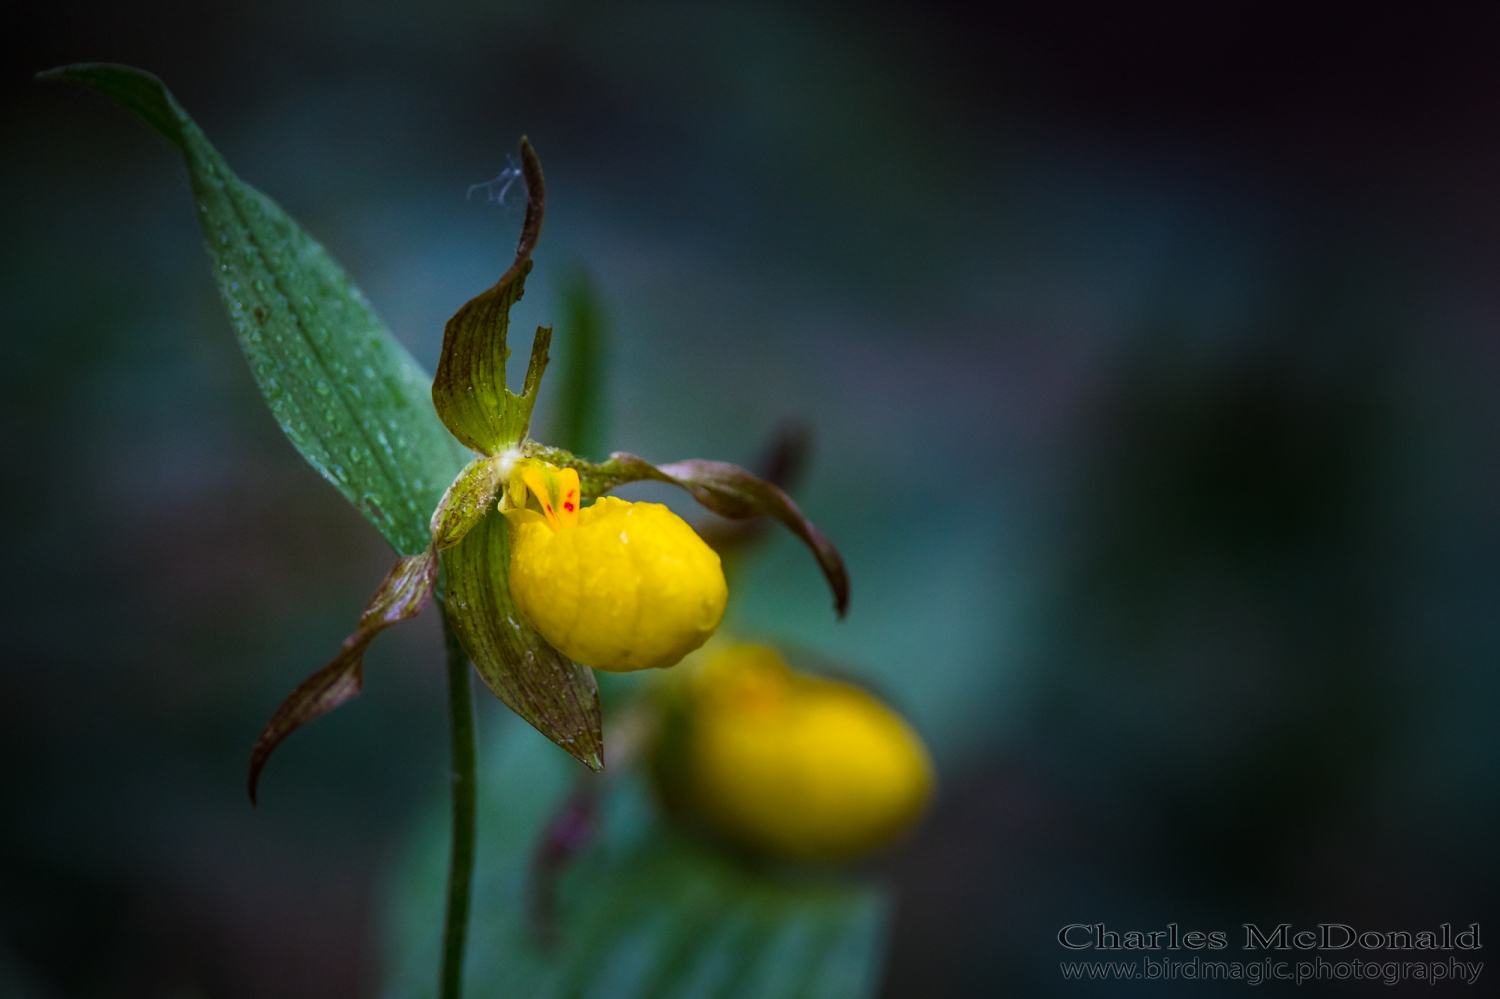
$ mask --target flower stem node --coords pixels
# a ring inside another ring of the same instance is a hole
[[[870,694],[853,685],[792,671],[773,648],[739,643],[717,653],[688,683],[683,721],[670,769],[678,786],[667,794],[722,836],[757,853],[792,860],[838,861],[851,859],[887,845],[910,827],[930,798],[934,782],[931,760],[920,738],[900,716]]]
[[[579,664],[615,673],[671,666],[708,640],[717,629],[727,601],[727,588],[719,557],[681,518],[659,503],[625,501],[608,495],[581,509],[578,472],[533,460],[518,461],[506,493],[504,512],[511,525],[510,591],[517,607],[552,646]]]

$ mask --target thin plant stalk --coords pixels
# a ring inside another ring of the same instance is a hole
[[[449,623],[445,604],[440,604],[445,643],[448,684],[452,765],[452,834],[439,995],[443,999],[461,999],[475,850],[477,785],[475,723],[469,660]]]

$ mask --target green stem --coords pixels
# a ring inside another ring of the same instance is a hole
[[[440,987],[440,999],[461,999],[463,988],[463,972],[475,850],[477,785],[474,712],[469,661],[450,625],[444,605],[442,611],[447,664],[452,758],[452,835]]]

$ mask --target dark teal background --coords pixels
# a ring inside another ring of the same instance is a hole
[[[782,421],[814,426],[818,450],[798,499],[848,556],[853,611],[841,625],[805,552],[780,536],[753,566],[731,609],[734,629],[834,656],[897,702],[935,747],[944,791],[923,831],[876,865],[900,890],[886,996],[1071,995],[1105,988],[1061,981],[1056,931],[1066,923],[1213,928],[1335,921],[1386,930],[1496,922],[1500,607],[1500,28],[1476,8],[1426,4],[1392,16],[1359,5],[825,3],[10,4],[0,21],[0,492],[6,571],[0,587],[0,995],[366,997],[378,989],[382,880],[445,780],[440,643],[430,615],[377,641],[362,698],[292,739],[268,768],[255,812],[242,791],[248,747],[283,694],[331,655],[389,562],[382,542],[281,440],[238,356],[209,279],[179,160],[144,126],[90,93],[30,81],[34,71],[80,59],[129,62],[160,74],[244,178],[278,200],[342,260],[401,339],[431,371],[445,319],[509,260],[520,213],[464,194],[503,168],[525,131],[548,168],[549,217],[518,326],[562,320],[562,285],[580,264],[594,274],[611,315],[610,444],[658,461],[700,456],[747,462]],[[1240,991],[1178,982],[1183,995]]]

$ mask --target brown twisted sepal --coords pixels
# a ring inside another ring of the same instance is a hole
[[[836,614],[841,618],[847,614],[850,586],[847,568],[835,545],[808,519],[784,490],[736,465],[724,462],[694,459],[656,466],[628,453],[615,452],[606,463],[591,463],[559,449],[529,443],[525,453],[561,467],[570,467],[578,471],[584,500],[593,499],[624,484],[640,481],[656,481],[678,486],[688,492],[701,506],[734,521],[767,515],[780,522],[805,544],[817,562],[833,594]]]
[[[437,581],[438,561],[434,551],[429,550],[399,559],[366,606],[356,630],[345,639],[337,656],[296,688],[283,702],[266,725],[253,748],[249,765],[248,788],[252,805],[256,804],[258,777],[274,749],[300,726],[338,707],[358,695],[362,688],[362,662],[364,653],[375,636],[390,625],[417,616],[431,598]]]

